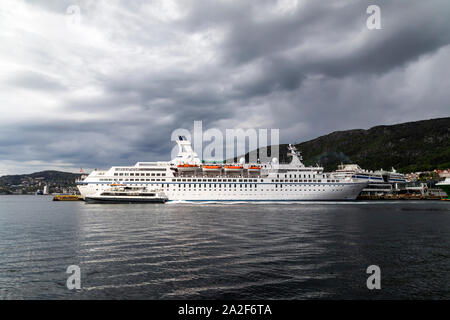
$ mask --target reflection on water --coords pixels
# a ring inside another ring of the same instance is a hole
[[[0,196],[0,299],[204,299],[297,299],[320,298],[342,299],[361,298],[450,298],[450,245],[450,204],[446,202],[353,202],[274,204],[189,204],[185,203],[118,205],[86,204],[82,202],[51,202],[51,198],[43,196]],[[366,268],[373,263],[381,267],[382,291],[369,291],[366,286]],[[71,291],[66,288],[66,268],[73,264],[81,266],[81,291]]]

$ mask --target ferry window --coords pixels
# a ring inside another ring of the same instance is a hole
[[[150,174],[148,173],[146,173],[146,176],[150,176]]]
[[[155,173],[151,173],[151,176],[155,176]]]
[[[134,173],[130,173],[130,176],[134,176]]]
[[[118,173],[114,173],[114,176],[118,176]]]
[[[134,179],[130,179],[130,181],[134,181]]]
[[[156,176],[160,176],[162,174],[158,173],[157,172]]]
[[[164,173],[162,173],[162,176],[166,176],[166,174]]]
[[[156,179],[156,181],[160,181],[160,179]]]

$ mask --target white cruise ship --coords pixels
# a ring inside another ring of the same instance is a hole
[[[368,183],[368,186],[363,189],[361,195],[374,195],[389,194],[399,190],[399,185],[403,186],[408,182],[405,175],[397,172],[393,167],[391,171],[384,171],[383,169],[376,171],[371,171],[362,169],[356,164],[341,164],[336,171],[333,172],[334,176],[343,179],[349,177],[360,181],[365,179]]]
[[[354,200],[368,183],[367,180],[348,177],[341,178],[331,173],[324,173],[322,167],[306,167],[302,162],[301,156],[294,146],[289,145],[291,160],[290,164],[279,164],[276,158],[265,164],[259,163],[245,164],[243,160],[236,164],[204,164],[193,150],[189,141],[184,137],[180,137],[177,142],[179,150],[177,157],[168,162],[139,162],[132,166],[115,166],[105,171],[95,170],[82,180],[77,181],[78,189],[84,198],[94,195],[109,188],[111,184],[122,184],[131,186],[161,189],[167,196],[169,201],[293,201]]]

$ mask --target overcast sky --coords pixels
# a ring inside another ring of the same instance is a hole
[[[2,0],[0,14],[0,175],[51,169],[69,171],[132,164],[137,161],[168,160],[174,143],[170,141],[171,132],[178,128],[192,129],[194,120],[202,120],[204,128],[279,128],[281,143],[298,143],[334,131],[450,116],[450,0],[370,1],[241,0],[203,1],[150,1],[126,0],[122,1]],[[368,30],[366,10],[371,3],[381,6],[381,30]]]

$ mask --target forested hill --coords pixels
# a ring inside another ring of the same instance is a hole
[[[301,151],[305,164],[310,165],[321,164],[327,171],[335,170],[340,163],[357,163],[363,168],[373,170],[394,168],[402,172],[411,172],[450,168],[450,117],[390,125],[377,126],[366,130],[358,129],[334,132],[303,143],[296,144],[297,148]],[[287,145],[279,145],[280,161],[285,162],[290,160],[287,154]]]
[[[43,171],[29,174],[15,175],[6,175],[0,177],[0,186],[5,185],[18,185],[25,181],[30,181],[31,184],[37,181],[41,181],[47,184],[71,185],[75,183],[75,180],[79,178],[82,175],[80,174],[65,172],[55,171],[49,170],[51,171]]]

